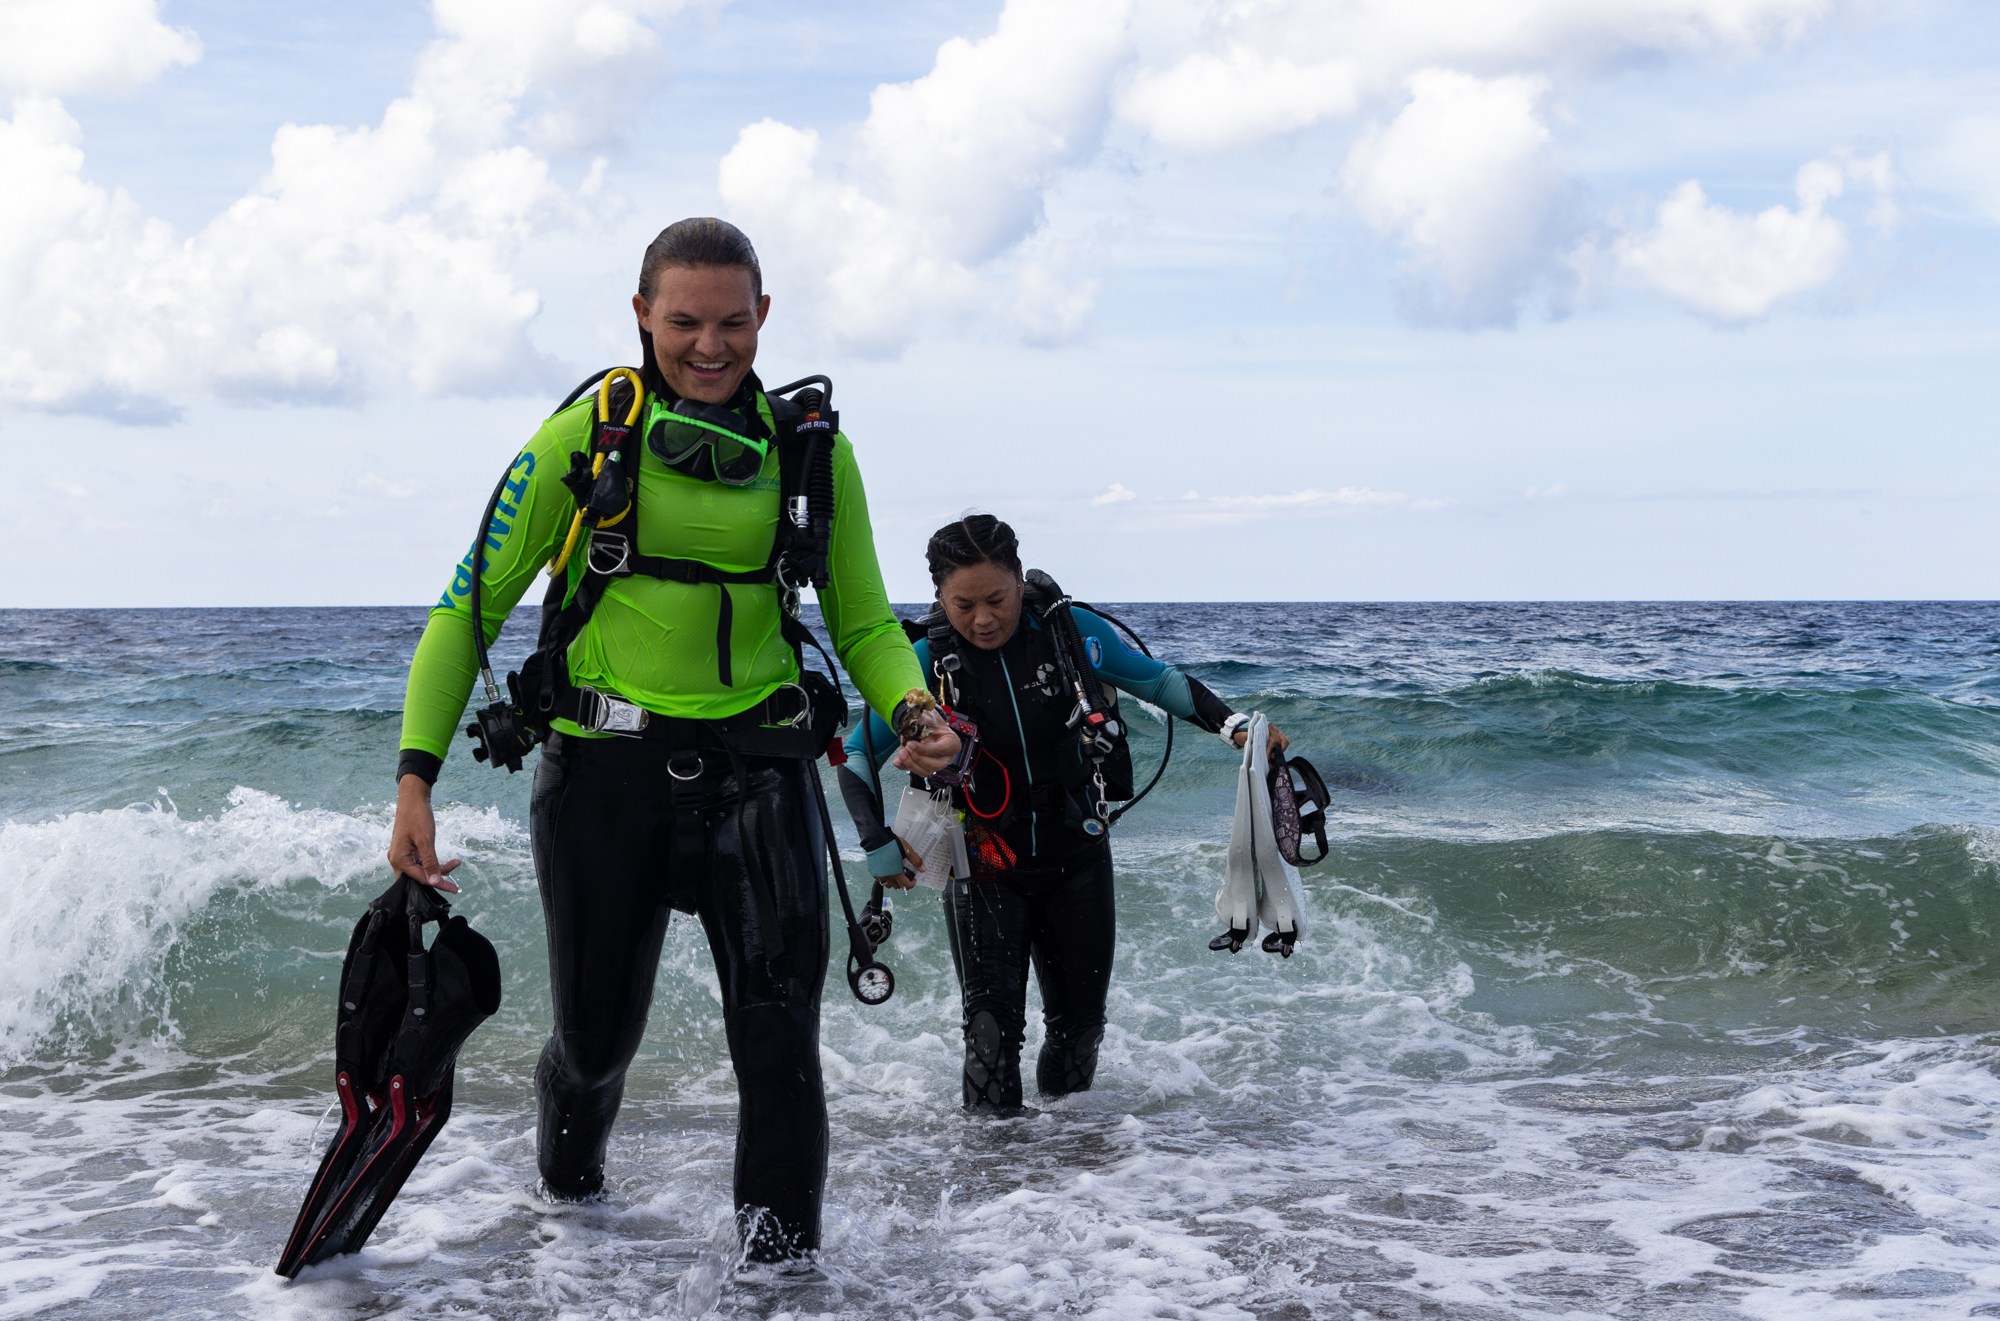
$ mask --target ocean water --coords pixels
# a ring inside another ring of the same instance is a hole
[[[1117,612],[1236,705],[1266,710],[1335,786],[1333,856],[1304,875],[1312,927],[1295,958],[1210,954],[1234,760],[1213,738],[1183,737],[1165,782],[1118,830],[1120,947],[1097,1089],[1001,1122],[971,1122],[957,1108],[956,990],[934,896],[903,902],[889,947],[899,993],[869,1010],[830,977],[822,1024],[833,1133],[822,1277],[798,1282],[736,1269],[728,1197],[736,1106],[705,945],[691,920],[670,930],[650,1035],[632,1074],[601,1203],[554,1207],[535,1197],[530,1073],[550,1018],[540,919],[523,823],[528,784],[454,755],[438,791],[445,843],[466,859],[458,907],[500,948],[507,1002],[463,1052],[453,1118],[364,1252],[283,1283],[270,1270],[327,1133],[334,982],[354,915],[381,888],[402,677],[422,610],[0,612],[0,1317],[943,1317],[1863,1319],[2000,1316],[2000,604],[1136,605]],[[1143,768],[1159,729],[1139,720]]]

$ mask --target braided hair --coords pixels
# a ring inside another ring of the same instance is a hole
[[[927,544],[926,559],[934,585],[939,586],[956,570],[986,563],[996,564],[1018,578],[1023,574],[1016,535],[1009,525],[991,514],[973,513],[937,530]]]

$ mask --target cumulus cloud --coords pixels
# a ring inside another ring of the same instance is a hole
[[[1183,34],[1159,39],[1154,57],[1133,73],[1119,103],[1120,114],[1165,144],[1197,150],[1227,150],[1260,138],[1354,115],[1374,99],[1392,95],[1411,74],[1441,66],[1482,76],[1598,64],[1642,53],[1754,48],[1793,39],[1831,8],[1830,0],[1512,0],[1214,0],[1195,5],[1195,22],[1175,21],[1186,7],[1180,0],[1152,0],[1143,11],[1147,25]]]
[[[439,1],[437,37],[419,59],[410,90],[367,127],[286,124],[274,136],[269,170],[255,188],[186,237],[88,176],[80,127],[56,99],[22,96],[0,128],[0,175],[11,183],[0,209],[0,398],[48,409],[97,411],[135,421],[163,420],[188,396],[349,398],[386,387],[442,392],[516,386],[546,374],[526,334],[540,299],[513,276],[514,260],[530,237],[580,220],[570,190],[558,184],[547,143],[589,140],[606,126],[576,109],[593,103],[574,89],[643,61],[656,42],[641,20],[679,9],[678,0],[564,0],[560,3]]]
[[[159,18],[159,0],[9,0],[0,7],[0,92],[54,96],[93,91],[124,91],[151,81],[172,66],[193,64],[201,54],[200,42],[191,30],[166,26]]]
[[[1403,274],[1405,301],[1417,318],[1471,327],[1512,324],[1530,287],[1549,271],[1573,227],[1568,219],[1576,187],[1554,164],[1539,106],[1548,89],[1544,79],[1525,77],[1480,78],[1443,70],[1428,70],[1410,79],[1410,101],[1388,125],[1364,133],[1353,146],[1342,174],[1342,186],[1362,217],[1378,231],[1399,239],[1408,255]]]
[[[767,120],[745,128],[717,174],[727,211],[776,241],[778,287],[803,302],[827,338],[862,351],[892,355],[945,319],[1003,325],[1032,342],[1059,342],[1078,333],[1095,301],[1090,244],[1048,223],[1048,205],[1072,170],[1098,156],[1112,120],[1177,153],[1238,150],[1322,123],[1385,116],[1352,147],[1342,182],[1363,218],[1404,246],[1403,291],[1410,310],[1423,320],[1466,327],[1511,324],[1532,292],[1566,287],[1580,190],[1558,167],[1542,107],[1556,75],[1650,54],[1753,50],[1794,39],[1841,0],[1277,0],[1007,0],[990,35],[945,42],[924,77],[875,89],[866,121],[847,133]]]
[[[1359,82],[1354,61],[1344,58],[1302,63],[1283,52],[1268,54],[1231,41],[1223,51],[1199,51],[1168,67],[1140,69],[1119,101],[1120,114],[1166,145],[1191,151],[1222,151],[1330,119],[1351,116],[1360,104]]]
[[[1740,324],[1766,317],[1779,303],[1830,284],[1840,272],[1851,249],[1848,227],[1829,208],[1857,181],[1875,194],[1869,219],[1882,228],[1894,223],[1895,212],[1889,190],[1892,174],[1887,155],[1856,157],[1838,155],[1806,163],[1795,176],[1796,207],[1773,206],[1751,215],[1712,202],[1698,181],[1685,181],[1659,206],[1651,229],[1618,239],[1613,255],[1620,272],[1719,324]]]
[[[1072,333],[1090,307],[1091,288],[1062,244],[1046,236],[1044,198],[1065,170],[1098,151],[1109,112],[1111,77],[1127,54],[1129,0],[1008,0],[992,33],[976,42],[955,38],[941,46],[930,72],[915,81],[876,87],[867,119],[850,140],[829,148],[815,132],[768,119],[744,129],[718,171],[718,187],[730,213],[760,234],[775,233],[777,283],[812,304],[826,336],[863,352],[894,353],[939,319],[963,316],[977,306],[1002,306],[1030,338],[1056,339]]]
[[[1756,49],[1796,38],[1832,7],[1826,0],[1512,0],[1213,0],[1180,24],[1179,37],[1150,41],[1149,58],[1130,74],[1118,102],[1120,116],[1165,146],[1192,151],[1228,151],[1327,121],[1358,119],[1403,98],[1389,122],[1364,129],[1351,146],[1341,178],[1346,197],[1364,220],[1404,249],[1399,292],[1414,320],[1469,328],[1512,324],[1532,292],[1545,288],[1558,308],[1568,301],[1582,189],[1559,169],[1542,107],[1554,75],[1647,54]],[[1144,10],[1146,19],[1163,27],[1186,7],[1162,0]]]
[[[1103,506],[1131,501],[1137,499],[1137,493],[1125,487],[1122,483],[1114,482],[1107,490],[1091,498],[1090,503],[1095,506]]]

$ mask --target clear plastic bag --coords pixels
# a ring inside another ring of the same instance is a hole
[[[953,877],[967,877],[970,871],[962,824],[948,793],[935,794],[913,786],[904,788],[892,830],[925,861],[916,878],[917,884],[940,890]]]

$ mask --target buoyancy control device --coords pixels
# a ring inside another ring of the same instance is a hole
[[[578,503],[569,533],[551,564],[536,646],[519,671],[507,673],[504,697],[493,676],[481,605],[486,538],[505,488],[505,475],[485,508],[472,549],[470,599],[473,643],[487,702],[466,728],[476,759],[514,773],[561,717],[592,733],[675,740],[714,739],[734,755],[816,759],[835,749],[849,713],[831,656],[800,619],[800,591],[828,586],[834,507],[833,450],[839,427],[830,378],[816,374],[763,393],[771,409],[779,467],[780,513],[769,559],[759,570],[727,571],[702,561],[646,555],[637,544],[638,477],[646,390],[639,372],[621,366],[597,373],[578,385],[555,411],[559,414],[596,387],[594,419],[587,449],[573,453],[564,482]],[[717,586],[717,654],[721,682],[731,684],[732,585],[763,585],[779,592],[781,632],[794,651],[800,677],[742,713],[719,720],[685,720],[657,715],[618,695],[578,686],[570,678],[566,654],[613,582],[636,575]],[[872,958],[874,947],[857,923],[819,776],[809,776],[850,938],[848,981],[858,1000],[878,1005],[894,994],[893,974]],[[823,657],[825,673],[804,666],[807,645]]]
[[[1173,732],[1170,715],[1161,761],[1146,785],[1136,791],[1127,729],[1116,702],[1095,671],[1073,617],[1076,604],[1047,573],[1033,568],[1024,573],[1024,608],[1032,613],[1048,640],[1067,711],[1062,721],[1073,743],[1073,754],[1061,779],[1064,819],[1071,827],[1098,839],[1157,784],[1171,755]],[[906,624],[906,629],[928,641],[934,685],[947,710],[959,709],[964,666],[959,637],[938,605],[921,622]],[[1127,625],[1095,606],[1084,606],[1126,634],[1142,654],[1152,655],[1143,640]],[[974,815],[990,819],[1001,816],[1005,808],[981,812],[968,790],[966,799]]]

